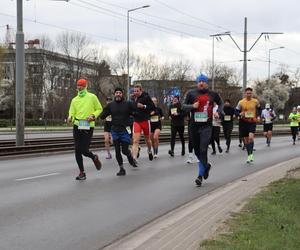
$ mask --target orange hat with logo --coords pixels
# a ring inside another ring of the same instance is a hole
[[[86,87],[87,85],[87,80],[85,79],[79,79],[77,82],[77,86]]]

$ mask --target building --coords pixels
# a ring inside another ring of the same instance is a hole
[[[26,118],[32,118],[36,119],[45,117],[53,119],[59,119],[64,118],[67,114],[70,101],[76,94],[76,81],[81,77],[86,77],[89,81],[89,90],[96,94],[102,103],[106,96],[112,95],[114,87],[123,87],[127,85],[127,75],[117,76],[119,75],[111,75],[111,71],[109,65],[104,61],[98,62],[94,62],[68,56],[58,53],[31,46],[25,49],[25,92],[26,99],[25,103],[26,111]],[[4,53],[4,58],[0,65],[3,72],[2,77],[2,83],[6,87],[11,86],[12,90],[8,91],[11,95],[11,100],[12,106],[9,112],[2,110],[2,117],[10,113],[10,117],[14,108],[15,82],[15,48],[7,48]]]

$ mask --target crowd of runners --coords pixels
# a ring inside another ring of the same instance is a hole
[[[162,127],[162,122],[167,116],[170,120],[170,148],[168,152],[170,157],[174,157],[177,132],[181,143],[181,157],[186,155],[184,133],[186,121],[188,130],[188,147],[187,164],[197,162],[199,170],[195,182],[197,186],[201,186],[203,181],[209,177],[211,165],[208,161],[208,148],[212,149],[212,155],[224,152],[220,143],[220,133],[222,127],[226,145],[225,153],[230,153],[231,137],[234,126],[234,120],[238,121],[240,145],[247,153],[246,164],[251,164],[254,160],[254,141],[257,123],[262,123],[267,146],[270,147],[272,138],[273,124],[277,114],[268,102],[263,109],[258,100],[253,97],[253,91],[250,87],[245,89],[244,96],[235,107],[228,98],[223,101],[218,93],[209,89],[207,76],[200,74],[196,80],[197,86],[188,92],[183,101],[179,96],[174,96],[168,108],[168,112],[164,114],[155,96],[151,98],[149,94],[145,92],[140,84],[136,84],[130,98],[126,98],[124,90],[120,88],[115,88],[113,98],[108,97],[103,108],[96,95],[91,93],[87,89],[88,81],[84,79],[77,80],[77,96],[72,99],[69,111],[68,123],[73,124],[73,135],[75,142],[75,158],[80,171],[75,180],[85,180],[86,176],[83,161],[83,156],[91,158],[97,170],[101,169],[102,165],[98,155],[93,153],[89,149],[95,126],[95,121],[99,116],[104,122],[104,138],[106,154],[106,159],[112,159],[111,145],[113,145],[119,168],[117,176],[127,175],[124,167],[122,154],[127,158],[130,165],[135,168],[143,163],[138,161],[141,147],[140,148],[141,135],[143,134],[147,149],[148,157],[151,162],[159,157],[159,140]],[[294,108],[289,116],[291,130],[294,146],[298,135],[300,139],[300,106]]]

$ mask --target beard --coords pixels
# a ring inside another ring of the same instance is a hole
[[[120,102],[123,101],[123,97],[117,96],[114,98],[116,102]]]

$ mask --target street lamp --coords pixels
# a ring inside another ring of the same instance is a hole
[[[278,47],[269,49],[268,62],[268,81],[270,81],[270,62],[271,64],[270,55],[272,50],[281,49],[285,48],[282,46]]]
[[[127,93],[128,101],[130,97],[129,98],[130,81],[129,67],[130,63],[129,46],[130,41],[129,38],[129,13],[137,10],[150,7],[150,5],[146,5],[132,9],[129,9],[127,12]]]
[[[211,38],[212,36],[212,90],[215,90],[215,77],[214,70],[215,72],[214,65],[214,40],[216,37],[217,41],[222,41],[222,40],[221,36],[230,34],[230,31],[226,31],[228,32],[221,33],[210,35]]]

